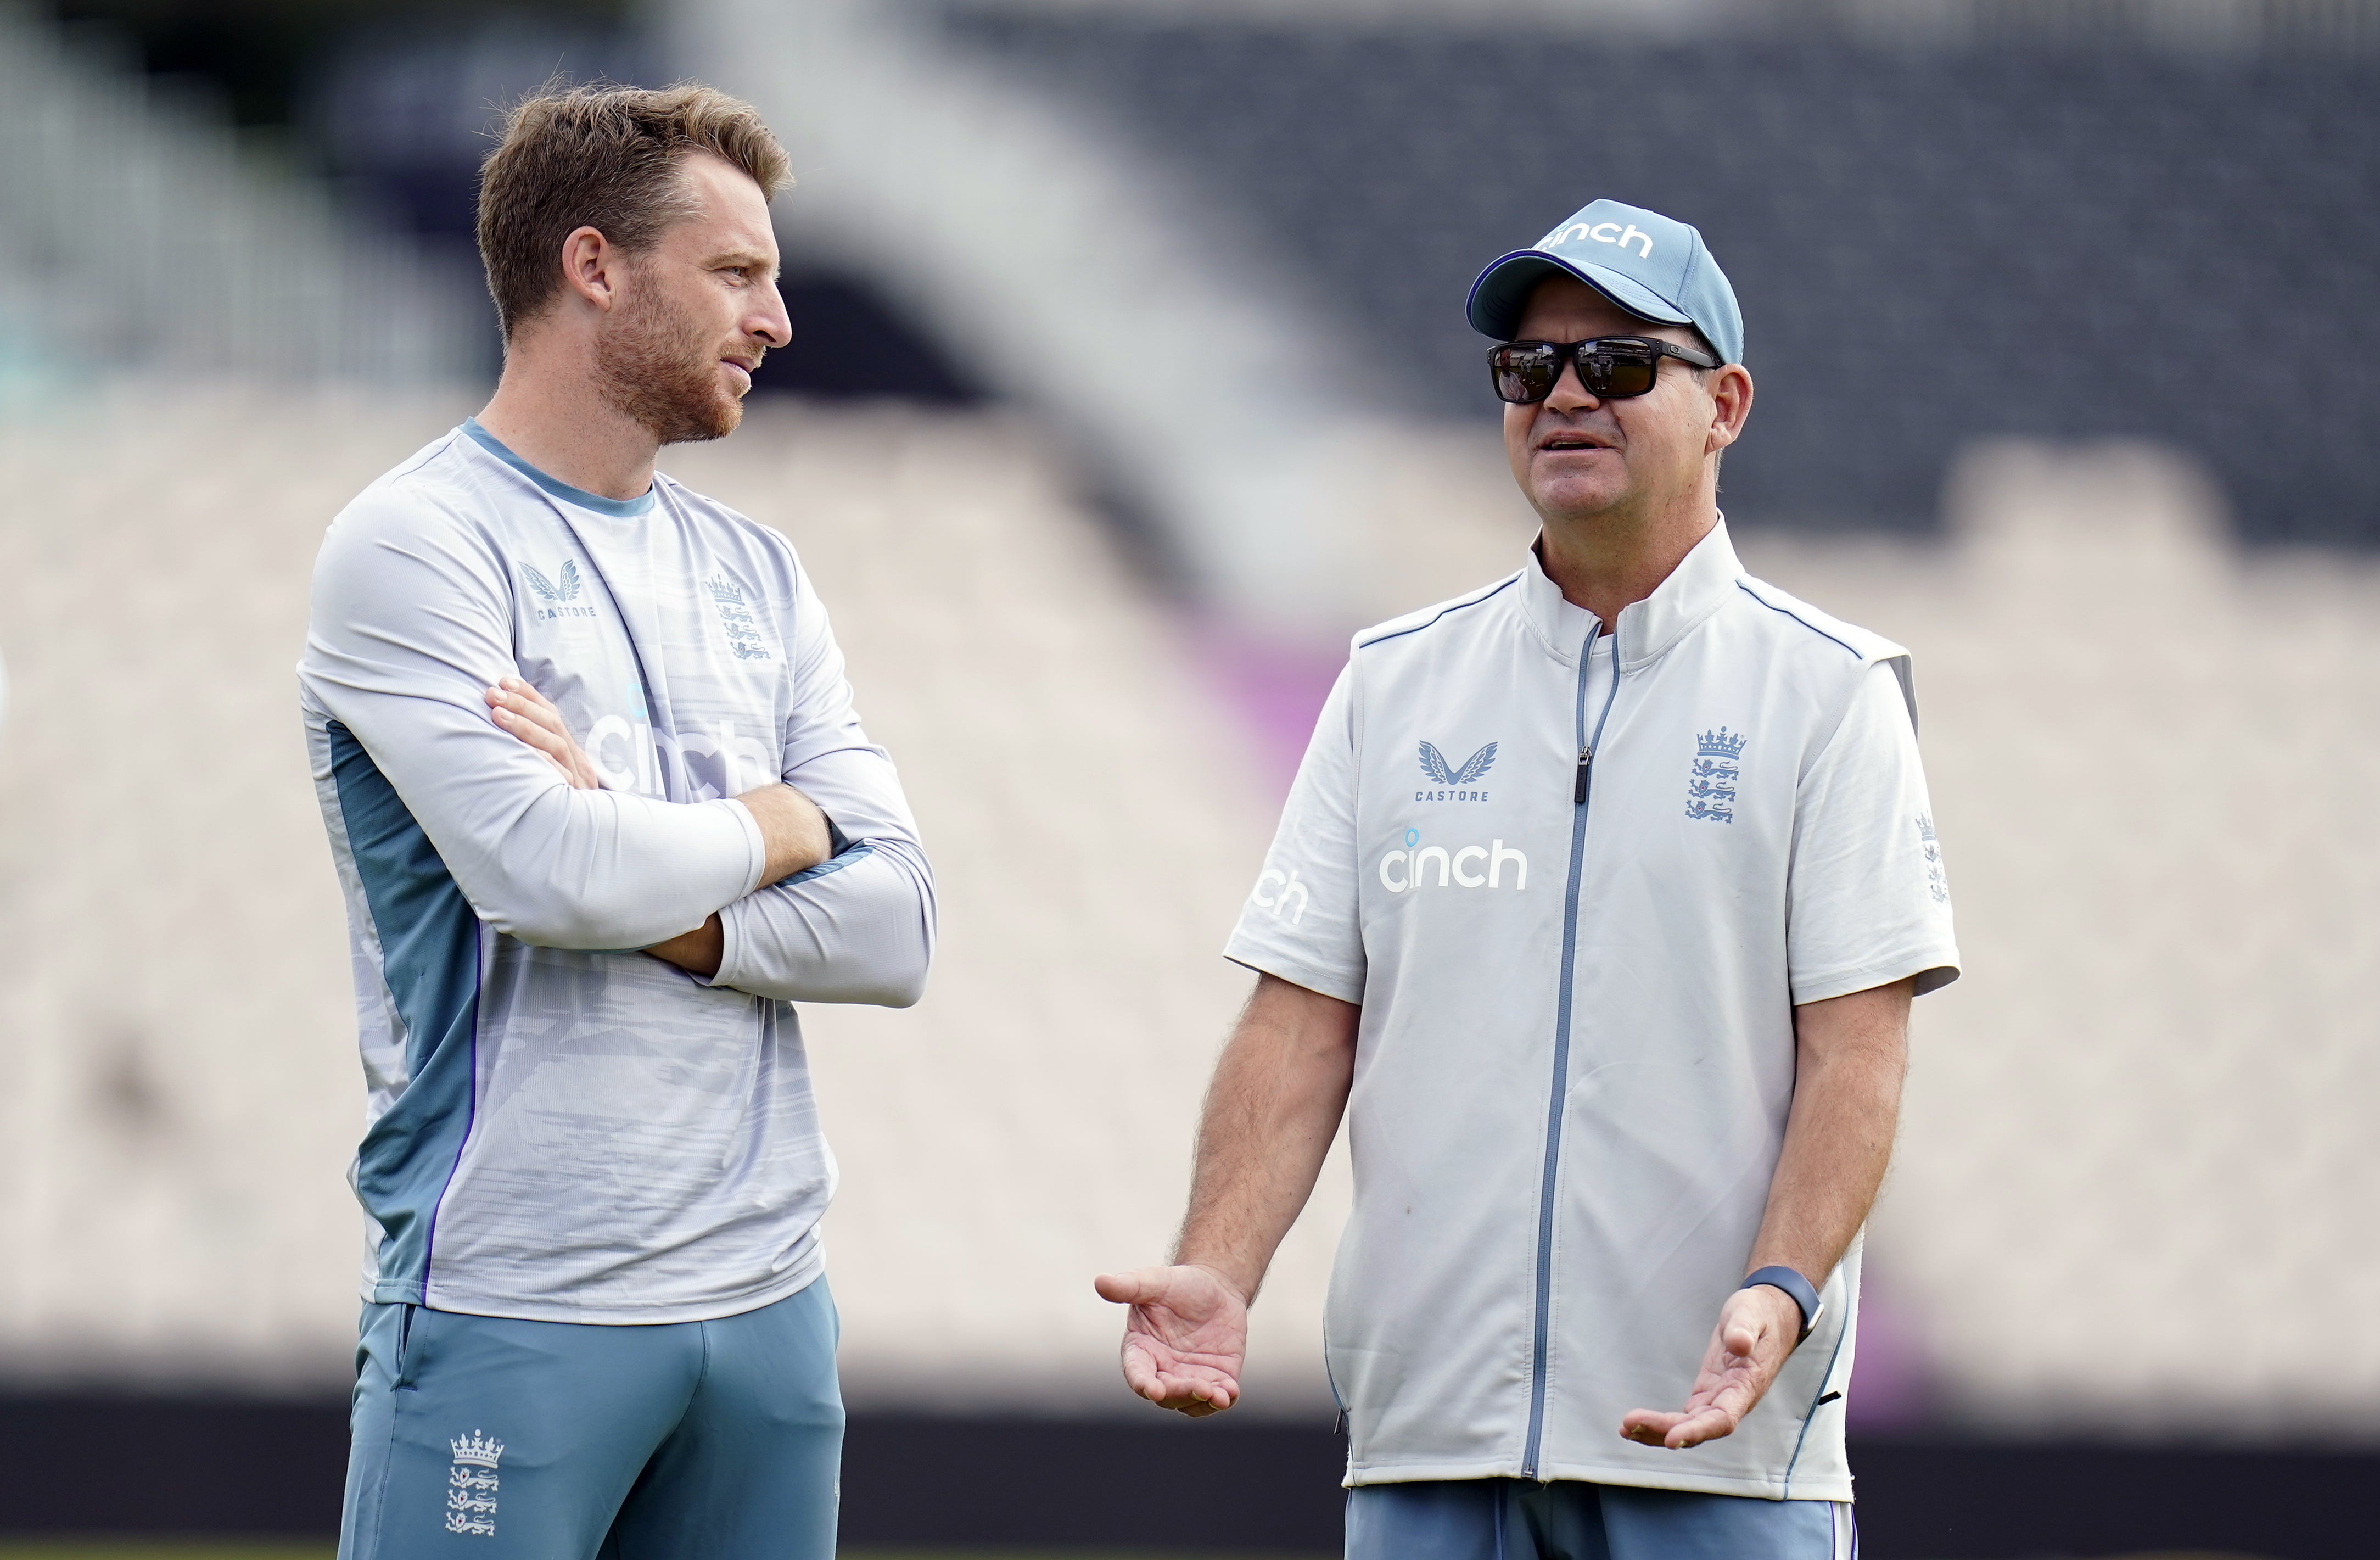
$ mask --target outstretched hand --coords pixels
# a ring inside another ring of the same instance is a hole
[[[1636,1408],[1624,1416],[1619,1431],[1624,1438],[1648,1445],[1682,1449],[1729,1435],[1765,1395],[1798,1340],[1801,1312],[1791,1296],[1765,1285],[1734,1292],[1724,1304],[1699,1373],[1682,1413]]]
[[[1124,1380],[1137,1395],[1160,1406],[1196,1418],[1221,1412],[1237,1400],[1245,1348],[1247,1305],[1242,1294],[1215,1271],[1198,1265],[1172,1265],[1100,1275],[1096,1281],[1097,1291],[1107,1300],[1130,1306],[1121,1356]]]

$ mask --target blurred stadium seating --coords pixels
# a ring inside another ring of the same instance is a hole
[[[1914,1354],[1876,1360],[1887,1414],[2026,1425],[2287,1435],[2304,1415],[2380,1434],[2380,1353],[2353,1324],[2353,1297],[2380,1277],[2369,1252],[2335,1236],[2380,1188],[2361,1123],[2380,1067],[2356,993],[2371,969],[2374,825],[2353,803],[2380,758],[2349,712],[2380,695],[2380,568],[2327,555],[2231,553],[2206,483],[2152,451],[2004,445],[1969,457],[1947,542],[1751,534],[1754,567],[1915,648],[1932,774],[1973,973],[1925,1006],[1901,1163],[1874,1239],[1878,1305]],[[1089,1272],[1156,1253],[1180,1196],[1191,1107],[1241,981],[1213,953],[1268,831],[1263,753],[1178,624],[1133,584],[1024,424],[1007,415],[767,407],[726,445],[673,454],[674,469],[795,538],[832,603],[872,726],[902,760],[945,884],[946,946],[930,998],[911,1014],[815,1009],[807,1019],[846,1182],[831,1230],[859,1402],[1122,1408],[1106,1378],[1113,1318],[1086,1287]],[[219,395],[106,403],[0,445],[17,504],[0,536],[0,608],[17,696],[0,762],[0,1030],[9,1037],[0,1240],[25,1256],[0,1289],[0,1358],[12,1374],[334,1384],[349,1328],[353,1221],[336,1180],[355,1123],[336,908],[285,703],[313,536],[344,496],[438,420],[423,404]],[[1256,1403],[1309,1411],[1321,1399],[1312,1345],[1333,1205],[1325,1198],[1269,1296]],[[1474,509],[1445,510],[1493,554],[1501,497],[1483,476]],[[2250,1335],[2171,1381],[2170,1359],[2247,1316]]]
[[[1456,306],[1485,258],[1527,244],[1595,195],[1645,204],[1701,225],[1742,297],[1761,396],[1760,434],[1730,457],[1730,504],[1742,517],[1804,525],[1931,528],[1948,468],[1965,440],[1992,436],[2154,438],[2189,450],[2219,477],[2250,539],[2380,542],[2380,485],[2364,433],[2380,388],[2380,316],[2363,305],[2380,243],[2380,27],[2374,7],[2328,7],[2337,24],[2217,36],[2036,27],[1927,39],[1882,21],[1895,8],[1779,5],[1720,31],[1646,25],[1640,7],[1582,6],[1567,23],[1438,5],[1242,7],[1219,18],[1204,6],[979,2],[956,11],[955,32],[1182,171],[1220,204],[1261,214],[1257,231],[1293,251],[1335,309],[1330,323],[1400,368],[1406,404],[1451,416],[1484,401],[1478,346]],[[2120,17],[2124,7],[2068,6],[2070,18]],[[1975,5],[1978,18],[2023,8]]]
[[[0,611],[17,697],[0,762],[0,1032],[9,1036],[0,1243],[28,1255],[0,1288],[0,1357],[12,1375],[337,1387],[352,1341],[356,1222],[340,1179],[358,1119],[339,910],[290,709],[310,556],[327,516],[437,424],[418,404],[216,395],[116,401],[5,437],[5,469],[22,504],[0,530]],[[1029,1396],[1046,1409],[1109,1397],[1113,1316],[1088,1288],[1093,1272],[1157,1256],[1184,1190],[1189,1124],[1212,1052],[1243,983],[1215,953],[1267,836],[1266,798],[1252,750],[1086,516],[1056,485],[1029,430],[1004,417],[767,408],[727,445],[672,456],[689,480],[787,531],[811,560],[852,658],[865,713],[904,765],[943,884],[945,935],[932,995],[913,1014],[816,1010],[807,1019],[846,1180],[831,1234],[856,1395],[917,1394],[950,1407]],[[1305,1405],[1324,1397],[1311,1341],[1329,1234],[1291,1255],[1269,1305],[1303,1313],[1276,1332],[1269,1371]]]
[[[975,1],[914,9],[871,81],[947,79],[1032,132],[961,170],[1029,175],[1032,135],[1088,141],[1066,189],[1144,193],[1131,219],[1199,285],[1314,354],[1260,403],[1297,447],[1273,557],[1327,563],[1331,588],[1287,620],[1183,565],[1197,508],[1149,503],[1179,470],[1135,459],[1161,422],[1086,413],[1115,381],[1023,363],[1048,313],[970,329],[1035,287],[1048,231],[986,259],[972,292],[913,264],[826,158],[782,208],[789,251],[817,278],[796,383],[922,397],[758,402],[745,431],[663,464],[793,538],[820,579],[873,731],[893,750],[941,868],[943,962],[911,1013],[806,1013],[825,1113],[845,1175],[829,1224],[853,1402],[873,1414],[1142,1413],[1111,1383],[1114,1322],[1092,1272],[1159,1253],[1178,1208],[1203,1074],[1245,979],[1215,955],[1261,848],[1333,647],[1356,621],[1437,599],[1512,567],[1527,534],[1456,306],[1472,270],[1610,189],[1698,221],[1743,293],[1762,398],[1724,499],[1749,566],[1915,651],[1925,743],[1969,973],[1920,1011],[1900,1163],[1871,1235],[1855,1425],[1977,1457],[1991,1437],[2380,1448],[2380,1345],[2357,1310],[2380,1264],[2357,1234],[2380,1198],[2364,1124],[2380,1070],[2362,992],[2380,924],[2380,6],[2270,3],[1776,7],[1514,5],[1451,21],[1451,0]],[[0,1390],[278,1393],[326,1403],[346,1379],[358,1218],[339,1179],[359,1122],[352,1009],[327,859],[291,707],[307,572],[321,526],[356,489],[478,403],[451,182],[469,127],[340,165],[347,200],[22,13],[0,13],[0,71],[43,151],[0,159]],[[1324,1428],[1318,1311],[1344,1173],[1334,1167],[1261,1307],[1249,1414]],[[370,147],[372,115],[503,80],[535,47],[412,51],[386,96],[302,112]],[[666,27],[587,44],[733,79],[734,63],[687,53],[728,6],[680,6]],[[1220,407],[1266,359],[1217,348],[1197,393]],[[134,234],[131,255],[74,264],[78,232]],[[860,371],[911,343],[933,362],[891,385]],[[1201,458],[1229,458],[1229,417],[1203,424]]]
[[[2380,1053],[2359,990],[2374,968],[2380,835],[2353,802],[2380,764],[2350,714],[2380,699],[2380,567],[2326,553],[2237,550],[2207,478],[2156,449],[2010,445],[1971,451],[1953,484],[1945,544],[1761,535],[1746,542],[1752,568],[1914,648],[1925,745],[1969,975],[1923,1006],[1899,1163],[1871,1237],[1875,1274],[1921,1328],[1938,1416],[1975,1425],[2123,1435],[2290,1438],[2380,1436],[2380,1341],[2362,1338],[2352,1310],[2380,1271],[2335,1232],[2380,1194],[2380,1162],[2352,1104],[2380,1087]]]
[[[291,710],[310,560],[326,518],[399,452],[451,420],[394,393],[291,395],[216,383],[145,395],[84,390],[44,416],[20,412],[0,436],[0,470],[18,500],[0,527],[0,646],[12,670],[12,704],[0,746],[0,1240],[16,1255],[0,1268],[0,1359],[19,1385],[83,1380],[314,1390],[335,1384],[350,1334],[358,1231],[342,1175],[360,1126],[358,1066],[343,1042],[355,1012],[338,905]]]
[[[0,5],[0,91],[10,105],[10,140],[0,159],[0,395],[35,399],[67,364],[78,376],[97,366],[310,378],[342,375],[395,384],[453,378],[484,360],[474,306],[452,270],[357,225],[317,189],[245,151],[191,83],[155,90],[100,39],[87,35],[71,48],[13,5]]]
[[[1969,457],[1946,541],[1752,535],[1754,567],[1915,648],[1929,755],[1972,973],[1925,1005],[1900,1165],[1871,1242],[1876,1308],[1903,1342],[1862,1385],[1910,1423],[2034,1432],[2239,1438],[2371,1437],[2380,1370],[2355,1301],[2380,1275],[2351,1230],[2376,1189],[2363,1118],[2380,1067],[2356,993],[2371,965],[2373,825],[2344,799],[2373,782],[2380,748],[2337,713],[2380,692],[2380,570],[2323,554],[2238,555],[2203,480],[2154,451],[2005,445]],[[0,615],[17,692],[0,758],[0,1361],[16,1388],[66,1384],[335,1392],[351,1328],[355,1221],[338,1179],[356,1121],[337,910],[285,700],[312,535],[344,494],[452,412],[430,402],[223,394],[106,402],[0,441],[16,507],[0,530]],[[1267,829],[1261,757],[1174,621],[1131,582],[1025,423],[1008,415],[776,406],[725,445],[675,454],[673,468],[795,537],[832,603],[872,726],[902,760],[945,884],[945,957],[928,1002],[907,1014],[813,1009],[805,1017],[845,1186],[829,1230],[856,1406],[873,1411],[1135,1412],[1107,1380],[1114,1319],[1084,1283],[1092,1269],[1155,1253],[1180,1196],[1191,1104],[1240,981],[1212,952]],[[1251,1409],[1328,1422],[1314,1369],[1319,1290],[1339,1191],[1334,1175],[1267,1295]],[[1492,554],[1503,496],[1484,480],[1443,514]]]

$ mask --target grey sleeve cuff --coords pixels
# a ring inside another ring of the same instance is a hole
[[[1234,936],[1223,951],[1226,959],[1261,974],[1269,974],[1285,981],[1351,1005],[1361,1005],[1364,993],[1363,974],[1329,969]]]
[[[756,819],[746,805],[735,798],[723,798],[722,802],[742,823],[749,856],[749,866],[739,899],[751,894],[759,887],[767,865],[767,850],[765,837]]]

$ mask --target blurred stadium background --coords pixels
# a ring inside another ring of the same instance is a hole
[[[473,169],[494,106],[547,78],[708,79],[758,101],[789,145],[801,183],[778,204],[797,342],[767,364],[744,432],[663,465],[794,538],[828,596],[872,728],[901,761],[944,888],[943,961],[917,1009],[806,1015],[844,1188],[829,1226],[854,1427],[846,1515],[853,1542],[1327,1551],[1335,1541],[1335,1437],[1318,1359],[1319,1300],[1344,1188],[1334,1167],[1263,1298],[1246,1407],[1218,1425],[1175,1425],[1123,1396],[1091,1273],[1159,1256],[1180,1202],[1197,1090],[1244,982],[1217,955],[1348,630],[1505,573],[1528,538],[1459,302],[1476,265],[1606,192],[1699,224],[1744,299],[1760,409],[1723,497],[1755,572],[1913,647],[1968,976],[1922,1005],[1899,1164],[1873,1229],[1853,1416],[1867,1541],[1878,1560],[2187,1549],[2324,1557],[2362,1551],[2380,1455],[2374,979],[2380,899],[2380,6],[2366,0],[60,0],[0,8],[0,1533],[320,1534],[334,1525],[358,1222],[342,1180],[360,1110],[342,931],[290,697],[315,538],[353,491],[479,404],[496,358],[469,238]]]

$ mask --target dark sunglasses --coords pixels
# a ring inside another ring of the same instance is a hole
[[[1496,395],[1505,403],[1530,404],[1545,400],[1553,392],[1565,362],[1573,362],[1586,393],[1601,400],[1639,397],[1654,388],[1661,358],[1670,356],[1698,369],[1714,369],[1721,365],[1705,353],[1648,337],[1617,336],[1566,343],[1517,340],[1488,348],[1488,360]]]

